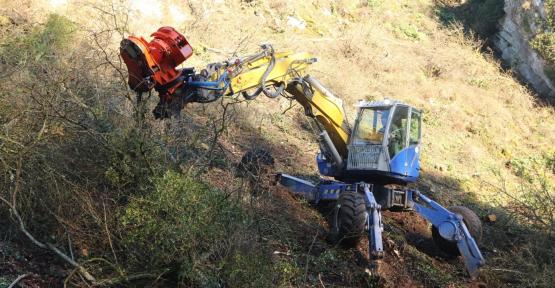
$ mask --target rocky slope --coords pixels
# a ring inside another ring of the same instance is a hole
[[[540,0],[526,1],[505,1],[505,16],[500,22],[500,32],[495,36],[494,43],[501,53],[501,57],[528,83],[540,94],[550,98],[555,99],[555,84],[553,74],[547,69],[554,69],[547,66],[551,65],[535,50],[531,47],[530,42],[534,37],[545,29],[547,19],[546,10],[544,5],[546,1]]]

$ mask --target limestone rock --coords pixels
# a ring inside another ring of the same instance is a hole
[[[494,39],[494,43],[497,49],[501,52],[501,56],[523,79],[527,83],[540,94],[550,98],[555,99],[555,83],[545,73],[547,62],[530,46],[529,41],[542,29],[542,25],[546,20],[546,15],[544,5],[544,0],[530,0],[526,1],[505,1],[505,5],[504,10],[506,14],[500,21],[500,30]]]

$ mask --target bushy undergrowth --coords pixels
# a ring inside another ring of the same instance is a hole
[[[531,40],[531,46],[539,52],[542,57],[552,65],[555,65],[555,33],[549,32],[544,33],[539,34]]]
[[[551,0],[548,0],[544,2],[545,11],[546,15],[545,24],[541,26],[541,31],[530,40],[531,47],[535,49],[548,63],[550,67],[546,68],[545,74],[553,81],[555,81],[555,1]]]
[[[532,224],[539,231],[544,231],[547,235],[555,236],[555,195],[553,191],[555,187],[555,172],[553,163],[555,162],[555,152],[554,152],[537,157],[519,158],[511,160],[509,164],[515,173],[521,180],[521,187],[519,195],[514,195],[514,201],[513,216],[524,220],[524,222]]]
[[[554,163],[555,159],[555,151],[543,155],[515,158],[506,164],[520,180],[518,189],[507,188],[504,178],[498,173],[502,184],[498,189],[501,195],[500,199],[509,199],[506,204],[500,205],[502,210],[503,218],[499,226],[494,228],[495,234],[492,238],[496,245],[504,250],[501,257],[495,259],[497,265],[502,265],[508,269],[498,274],[508,282],[516,283],[521,286],[532,287],[549,287],[555,274],[555,263],[553,257],[555,253],[555,194],[553,190],[555,183]],[[513,279],[514,273],[522,275],[517,279]]]
[[[110,148],[108,152],[105,167],[104,176],[108,185],[119,191],[124,191],[124,195],[128,196],[135,195],[144,195],[150,192],[153,188],[153,181],[149,178],[162,174],[169,164],[165,161],[164,152],[159,144],[154,141],[153,135],[146,130],[138,128],[130,128],[113,132],[108,135],[108,144]]]
[[[250,221],[238,203],[230,200],[226,194],[203,183],[175,172],[168,172],[154,179],[154,190],[141,197],[133,197],[128,205],[124,207],[119,221],[123,228],[122,245],[130,267],[157,270],[167,268],[177,273],[180,282],[188,286],[217,287],[222,285],[262,287],[271,285],[271,272],[272,266],[264,252],[257,250],[253,234],[246,229]]]

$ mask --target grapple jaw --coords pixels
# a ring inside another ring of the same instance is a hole
[[[174,92],[183,83],[180,79],[182,72],[175,68],[182,63],[193,54],[192,48],[184,36],[171,27],[162,27],[150,36],[154,37],[149,43],[142,37],[131,36],[121,41],[120,48],[120,54],[126,65],[129,74],[128,83],[131,89],[137,92],[146,92],[154,89],[160,93],[162,98]]]

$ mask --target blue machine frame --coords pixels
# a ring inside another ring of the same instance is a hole
[[[409,189],[399,190],[389,189],[362,182],[351,184],[324,179],[318,184],[285,174],[278,174],[278,182],[292,192],[305,198],[310,202],[315,204],[321,201],[332,200],[338,200],[340,193],[347,191],[355,191],[364,195],[366,207],[366,225],[368,234],[370,259],[378,259],[383,257],[383,249],[382,236],[383,226],[381,212],[382,208],[387,208],[398,206],[405,208],[412,208],[435,227],[443,238],[456,244],[463,258],[467,270],[471,278],[476,278],[478,274],[478,269],[486,263],[476,242],[466,226],[461,215],[455,214],[416,190]],[[374,192],[381,194],[377,202]],[[397,193],[400,197],[393,197]],[[386,189],[386,193],[381,193]]]

